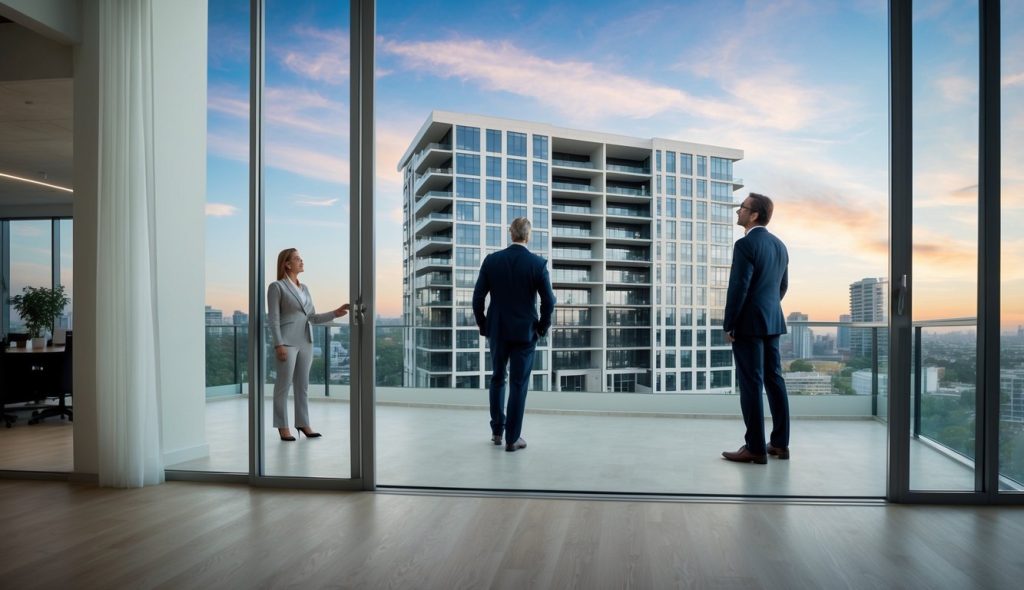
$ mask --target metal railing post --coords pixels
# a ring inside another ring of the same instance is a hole
[[[914,373],[913,396],[913,435],[915,438],[919,436],[921,431],[922,379],[923,372],[922,363],[922,351],[921,347],[923,327],[917,325],[914,329]]]
[[[877,417],[878,413],[879,381],[879,339],[877,327],[871,327],[872,349],[872,415]]]

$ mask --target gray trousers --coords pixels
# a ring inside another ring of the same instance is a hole
[[[290,386],[294,384],[294,397],[295,427],[300,428],[309,426],[307,395],[309,380],[309,373],[313,358],[313,343],[306,342],[298,346],[285,346],[288,354],[286,361],[278,360],[275,352],[276,374],[274,389],[274,428],[289,428],[287,405],[287,397]]]

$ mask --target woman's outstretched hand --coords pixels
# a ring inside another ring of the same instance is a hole
[[[347,315],[351,307],[350,303],[346,303],[339,307],[333,311],[335,318],[339,318]]]

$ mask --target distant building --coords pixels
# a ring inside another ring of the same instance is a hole
[[[205,308],[205,320],[207,325],[216,324],[224,324],[224,319],[222,310],[213,308],[208,305]]]
[[[872,369],[863,369],[852,372],[852,388],[855,394],[860,395],[872,395]],[[887,395],[887,373],[881,372],[878,376],[878,395]]]
[[[1000,386],[1001,394],[1006,397],[1006,401],[1001,404],[1001,411],[1000,420],[1019,423],[1024,423],[1024,369],[1002,369],[1000,373]]]
[[[850,305],[852,322],[888,322],[888,280],[884,278],[866,278],[850,285]],[[871,357],[873,351],[873,340],[872,329],[851,329],[850,340],[850,351],[855,356]],[[878,354],[881,359],[887,355],[888,345],[888,332],[883,328],[878,328],[876,331],[878,340]]]
[[[788,332],[782,337],[789,342],[789,346],[784,342],[782,346],[790,349],[792,357],[796,359],[807,358],[814,357],[813,348],[814,339],[812,330],[808,326],[800,324],[793,324],[790,322],[804,322],[808,321],[809,315],[798,312],[792,312],[787,316]]]
[[[792,372],[785,374],[786,386],[788,393],[796,395],[827,395],[832,393],[832,377],[828,374],[816,372]]]
[[[403,303],[406,386],[448,388],[487,388],[491,358],[474,322],[471,305],[473,288],[483,257],[508,246],[508,225],[515,217],[529,217],[534,225],[528,248],[549,260],[551,278],[558,301],[549,335],[538,342],[530,388],[536,390],[638,392],[732,392],[735,381],[731,348],[721,329],[734,239],[736,192],[743,182],[733,176],[733,164],[744,156],[741,150],[660,138],[624,136],[493,117],[433,111],[402,156],[404,257]]]
[[[836,343],[838,352],[849,352],[851,347],[851,328],[840,325],[837,329]],[[841,324],[846,323],[850,323],[852,320],[852,316],[848,314],[843,314],[839,316],[839,321]]]
[[[239,310],[235,310],[232,315],[232,323],[235,325],[248,325],[248,314],[243,312]]]

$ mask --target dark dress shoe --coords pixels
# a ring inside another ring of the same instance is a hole
[[[301,428],[297,428],[298,432],[304,435],[308,438],[318,438],[322,436],[322,434],[318,432],[313,432],[311,428],[307,427],[303,427]]]
[[[788,460],[790,457],[790,453],[788,447],[775,447],[770,442],[767,446],[767,451],[768,455],[774,456],[781,460]]]
[[[492,438],[491,438],[493,445],[498,446],[502,444],[502,436],[499,434],[495,434],[497,435],[492,435]]]
[[[506,443],[505,448],[505,452],[513,452],[520,449],[524,449],[528,446],[524,438],[520,438],[514,443]]]
[[[767,455],[758,455],[753,453],[747,449],[746,445],[740,447],[737,451],[733,452],[726,451],[721,453],[726,460],[744,463],[767,464]]]

